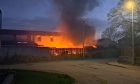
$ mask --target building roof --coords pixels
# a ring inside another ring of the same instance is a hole
[[[3,34],[9,35],[7,34],[12,35],[49,35],[52,36],[50,35],[55,36],[60,35],[60,32],[54,32],[42,31],[38,31],[24,30],[17,30],[5,29],[1,29],[0,32],[1,36]]]

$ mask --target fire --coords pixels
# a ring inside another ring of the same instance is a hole
[[[72,41],[64,36],[44,36],[36,35],[35,38],[35,43],[39,45],[38,47],[43,47],[58,48],[83,48],[83,42],[77,45],[74,45]],[[85,40],[84,45],[85,46],[92,46],[93,48],[97,48],[96,45],[96,43],[88,42],[88,40]],[[88,43],[89,44],[86,43],[87,41]]]
[[[57,48],[83,48],[83,44],[84,46],[92,46],[93,45],[93,48],[96,48],[95,43],[94,44],[92,43],[91,38],[93,38],[93,36],[87,37],[85,38],[87,39],[82,40],[77,44],[73,43],[76,41],[74,40],[75,38],[76,37],[70,38],[69,33],[68,29],[67,31],[67,27],[63,22],[61,23],[60,24],[56,29],[56,31],[62,32],[61,33],[61,35],[55,35],[51,36],[43,35],[45,36],[36,35],[35,38],[35,43],[39,45],[40,47],[44,47]],[[86,45],[86,42],[90,44],[88,44]],[[82,33],[81,36],[82,38]]]
[[[36,42],[39,46],[44,47],[57,48],[83,48],[83,45],[82,44],[78,45],[74,45],[71,41],[63,36],[41,36],[37,35],[36,37],[35,35],[35,44]]]
[[[36,35],[35,38],[35,43],[39,45],[39,47],[43,47],[58,48],[83,48],[83,43],[81,43],[78,45],[74,45],[72,41],[64,36],[44,36]],[[94,43],[92,42],[88,42],[88,40],[85,40],[85,42],[84,46],[92,46],[93,48],[97,48],[96,45],[95,41]]]
[[[93,48],[97,48],[97,46],[96,45],[92,45]]]

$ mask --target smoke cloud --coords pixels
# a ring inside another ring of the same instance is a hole
[[[87,20],[82,19],[83,15],[87,12],[94,9],[94,8],[100,4],[97,1],[99,0],[54,0],[54,1],[58,7],[59,9],[60,12],[61,10],[61,23],[66,26],[61,28],[63,28],[63,29],[67,34],[68,38],[72,40],[75,45],[80,44],[78,43],[82,43],[83,40],[93,40],[95,33],[95,29],[94,27],[89,25],[86,21]]]

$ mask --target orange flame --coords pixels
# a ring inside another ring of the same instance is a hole
[[[58,48],[81,48],[84,47],[80,44],[81,45],[75,45],[77,46],[73,45],[73,43],[71,41],[63,36],[41,36],[37,35],[36,37],[35,35],[35,43],[36,43],[41,46],[45,47]]]
[[[44,47],[57,48],[83,48],[83,42],[80,43],[76,45],[72,42],[74,42],[72,38],[71,40],[68,35],[66,33],[68,32],[65,23],[64,25],[63,23],[59,25],[56,30],[64,33],[60,34],[62,35],[55,36],[57,35],[53,36],[46,36],[48,35],[44,36],[36,35],[35,38],[35,43],[39,45],[40,47]],[[91,37],[87,37],[85,40],[85,42],[86,42],[90,43],[91,42],[91,38],[93,38],[92,35]],[[96,48],[95,44],[96,43],[92,44],[94,48]]]

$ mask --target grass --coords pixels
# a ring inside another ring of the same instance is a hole
[[[34,71],[22,70],[15,70],[16,74],[15,73],[15,78],[13,82],[13,84],[74,84],[74,79],[66,75],[62,74],[53,73],[43,72]]]

